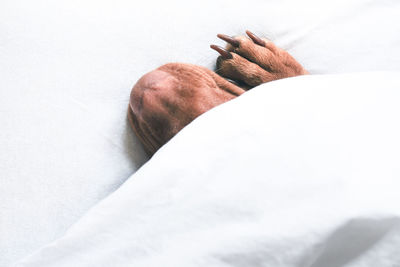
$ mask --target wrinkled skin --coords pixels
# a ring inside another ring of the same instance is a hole
[[[136,134],[144,145],[145,149],[150,156],[154,153],[184,127],[200,115],[214,107],[232,99],[245,92],[244,90],[232,84],[208,69],[194,65],[178,63],[169,63],[145,75],[137,82],[132,91],[130,99],[130,120]]]
[[[134,86],[131,93],[128,115],[132,128],[143,144],[147,153],[151,156],[183,128],[198,116],[214,107],[241,95],[247,90],[266,82],[309,73],[290,55],[285,51],[275,46],[272,42],[258,37],[250,32],[247,32],[248,37],[242,36],[235,37],[219,34],[218,37],[228,43],[226,48],[213,45],[211,47],[222,55],[217,60],[217,73],[203,67],[184,63],[170,63],[162,66],[144,75]],[[236,84],[230,82],[226,79],[233,80]]]

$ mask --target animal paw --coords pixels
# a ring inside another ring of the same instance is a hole
[[[227,42],[226,49],[212,44],[210,47],[220,53],[221,56],[217,58],[217,68],[216,72],[220,75],[228,79],[233,80],[247,89],[257,86],[264,83],[279,79],[301,75],[309,74],[289,53],[277,46],[269,40],[260,38],[249,31],[246,31],[247,36],[242,36],[232,37],[222,34],[216,35],[221,39]]]

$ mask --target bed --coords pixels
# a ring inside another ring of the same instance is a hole
[[[148,1],[138,3],[127,1],[3,1],[0,5],[2,39],[0,45],[1,64],[0,130],[0,266],[109,266],[161,266],[396,266],[400,261],[396,248],[399,244],[399,211],[397,194],[398,130],[397,126],[400,53],[400,4],[396,1],[353,1],[266,1],[220,2]],[[140,76],[164,63],[178,61],[213,67],[217,56],[208,46],[212,43],[222,44],[215,38],[216,33],[243,34],[246,29],[269,38],[288,51],[313,75],[278,81],[258,87],[235,100],[210,111],[198,118],[149,160],[127,124],[126,113],[130,88]]]

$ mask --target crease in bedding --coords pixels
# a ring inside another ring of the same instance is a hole
[[[215,108],[197,118],[180,132],[116,191],[93,208],[61,238],[37,251],[13,266],[218,266],[270,266],[355,267],[370,266],[391,267],[400,265],[400,210],[399,203],[400,169],[398,165],[400,158],[400,126],[397,122],[400,111],[400,72],[369,72],[343,75],[312,75],[296,77],[264,84],[229,102]]]

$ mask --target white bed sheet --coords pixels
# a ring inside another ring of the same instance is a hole
[[[126,266],[244,267],[250,266],[311,267],[364,267],[368,266],[391,267],[400,265],[400,195],[398,191],[400,184],[400,125],[398,121],[400,113],[400,72],[386,73],[369,72],[361,74],[304,76],[264,84],[238,98],[199,117],[160,150],[154,157],[115,192],[92,209],[62,237],[15,266],[21,267]]]
[[[337,1],[199,1],[195,3],[190,1],[80,1],[19,1],[5,0],[0,2],[0,126],[0,266],[4,266],[32,252],[39,247],[59,237],[92,206],[117,188],[147,160],[141,147],[128,127],[125,115],[130,88],[142,74],[166,62],[179,61],[212,67],[217,54],[208,48],[209,43],[223,44],[215,38],[216,33],[240,34],[249,29],[262,36],[267,36],[294,55],[311,73],[337,73],[374,70],[398,70],[400,63],[399,46],[400,18],[398,1],[365,0]]]

